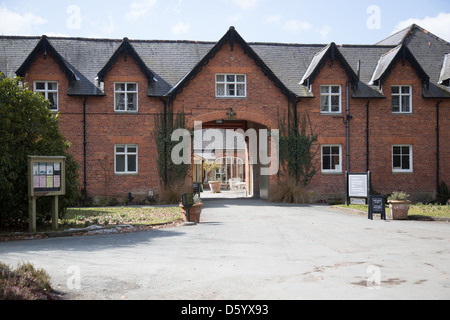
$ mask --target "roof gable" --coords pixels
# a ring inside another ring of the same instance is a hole
[[[355,87],[357,87],[359,81],[358,77],[339,50],[334,42],[332,42],[316,54],[313,58],[306,72],[300,82],[301,85],[309,86],[314,80],[317,75],[318,75],[328,59],[331,59],[332,63],[337,59],[341,64],[350,80]]]
[[[126,61],[128,56],[131,56],[140,69],[147,78],[149,85],[156,80],[154,75],[144,62],[131,44],[128,38],[124,38],[121,45],[119,47],[114,53],[103,68],[98,72],[98,78],[100,82],[104,82],[106,76],[112,68],[117,61],[119,57],[123,55]]]
[[[57,51],[52,44],[48,40],[47,36],[43,35],[41,39],[16,72],[19,77],[25,77],[26,72],[39,54],[43,54],[45,60],[49,53],[65,74],[68,79],[70,84],[72,84],[76,81],[80,80],[76,73],[74,69]]]
[[[392,70],[395,66],[398,60],[401,59],[403,65],[407,59],[416,71],[418,75],[426,86],[429,87],[429,77],[426,73],[422,67],[417,61],[414,56],[405,44],[401,44],[380,57],[369,84],[381,86],[389,75]]]
[[[69,82],[68,95],[80,95],[84,96],[95,95],[104,95],[101,91],[70,63],[63,57],[45,35],[42,36],[37,44],[16,72],[16,75],[20,77],[25,77],[26,73],[39,54],[43,54],[45,60],[48,54],[50,54],[55,62],[57,63],[66,76]]]
[[[177,95],[181,93],[183,90],[197,75],[222,48],[225,44],[229,42],[231,47],[231,51],[233,51],[236,44],[240,45],[244,52],[246,54],[251,58],[262,71],[288,99],[292,99],[298,96],[285,86],[285,85],[274,73],[239,34],[232,26],[228,31],[206,55],[201,59],[199,63],[182,78],[167,94],[170,98],[175,99]]]

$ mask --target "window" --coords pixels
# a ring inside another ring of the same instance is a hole
[[[56,82],[42,81],[37,81],[35,82],[34,83],[34,91],[37,92],[41,93],[44,97],[44,98],[49,100],[51,104],[50,109],[53,111],[58,111],[58,83]]]
[[[342,172],[342,146],[340,145],[322,145],[322,172],[325,173],[338,172]]]
[[[138,112],[138,83],[115,83],[115,112]]]
[[[394,145],[392,149],[392,162],[393,172],[411,172],[413,171],[412,152],[412,146],[410,145]]]
[[[341,113],[341,86],[322,86],[320,87],[321,93],[321,113]]]
[[[138,170],[137,154],[138,155],[137,145],[115,145],[115,174],[137,174]]]
[[[391,88],[392,108],[392,112],[395,113],[411,113],[412,111],[412,90],[411,86],[393,86]]]
[[[216,97],[246,97],[246,74],[216,74]]]

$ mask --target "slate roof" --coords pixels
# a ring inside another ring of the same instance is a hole
[[[125,41],[141,63],[140,67],[149,79],[148,96],[164,97],[172,94],[186,84],[202,60],[207,60],[220,41],[229,40],[244,46],[256,63],[284,93],[299,98],[313,97],[304,80],[313,79],[314,72],[320,71],[320,61],[332,48],[345,64],[349,75],[358,77],[357,90],[352,91],[352,97],[364,97],[384,98],[383,94],[373,82],[387,70],[382,66],[391,62],[397,50],[403,46],[407,48],[429,79],[429,86],[424,88],[424,97],[450,97],[450,89],[448,85],[450,44],[416,25],[413,25],[373,45],[298,44],[264,43],[246,43],[232,27],[219,42],[140,40],[91,39],[81,38],[45,37],[60,57],[63,68],[72,73],[74,81],[70,84],[69,95],[104,95],[98,80],[104,73],[106,65],[114,63],[114,56]],[[14,76],[24,64],[44,37],[0,36],[0,69],[9,77]]]

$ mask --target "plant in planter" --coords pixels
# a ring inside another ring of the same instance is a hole
[[[220,193],[221,183],[221,181],[213,180],[214,178],[214,173],[215,173],[217,169],[221,168],[221,164],[214,162],[205,162],[203,166],[206,172],[206,176],[212,193]]]
[[[187,210],[181,202],[179,205],[182,211],[183,217],[183,221],[186,222],[200,223],[200,218],[203,205],[202,201],[198,195],[194,195],[194,205],[190,208],[189,213],[189,221],[188,221],[187,214]]]
[[[412,201],[408,201],[409,195],[404,192],[400,191],[394,191],[388,198],[389,207],[391,211],[393,220],[407,220],[408,218],[408,213],[411,202]]]

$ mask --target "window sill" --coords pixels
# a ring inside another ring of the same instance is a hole
[[[412,171],[393,171],[392,174],[395,175],[412,175],[415,173]]]
[[[234,99],[241,100],[245,100],[248,98],[246,97],[220,97],[216,96],[216,100],[229,100]]]
[[[410,115],[410,116],[414,114],[411,112],[392,112],[392,115]]]
[[[343,113],[341,112],[322,112],[321,110],[320,114],[322,115],[329,116],[343,116]]]
[[[115,172],[115,176],[138,176],[138,173],[119,173]]]
[[[119,111],[115,110],[114,113],[117,114],[138,114],[138,111]]]
[[[341,175],[344,173],[341,171],[321,171],[321,174],[324,175]]]

